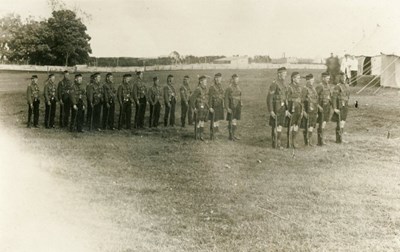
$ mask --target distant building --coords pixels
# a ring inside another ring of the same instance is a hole
[[[214,64],[227,64],[239,66],[246,65],[250,64],[249,63],[249,57],[247,56],[234,56],[230,57],[226,57],[214,60],[213,63]]]
[[[272,58],[271,63],[276,64],[285,64],[289,63],[294,64],[298,63],[298,59],[293,57],[287,57],[289,58],[284,57],[286,58],[281,58],[273,59]]]

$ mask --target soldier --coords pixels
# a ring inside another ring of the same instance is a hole
[[[91,120],[92,122],[89,128],[91,129],[93,128],[97,130],[98,131],[100,131],[101,123],[100,125],[101,117],[101,113],[104,96],[104,90],[102,84],[100,83],[101,79],[100,73],[96,73],[93,75],[94,79],[93,85],[88,89],[88,93],[89,103],[88,105],[92,107],[92,118]]]
[[[147,89],[145,84],[143,80],[143,74],[141,71],[137,71],[139,72],[136,72],[137,78],[134,84],[133,85],[133,98],[136,105],[135,118],[135,119],[134,127],[140,129],[144,128],[144,120],[146,108],[147,99],[146,98],[147,93]]]
[[[329,73],[325,72],[320,75],[322,76],[321,77],[322,81],[320,85],[316,86],[316,90],[318,94],[319,105],[318,118],[318,145],[321,146],[325,144],[326,144],[324,137],[324,130],[326,125],[327,119],[328,121],[330,117],[331,103],[331,90],[329,85],[330,77]]]
[[[302,89],[300,85],[300,76],[299,72],[293,72],[291,75],[291,82],[289,85],[287,90],[288,108],[290,120],[290,125],[288,125],[288,141],[287,148],[291,147],[296,148],[295,142],[296,138],[297,132],[299,128],[303,114],[306,116],[303,110],[302,97]],[[289,144],[291,141],[291,145]]]
[[[199,140],[204,141],[203,135],[202,135],[204,131],[204,124],[207,119],[208,112],[209,108],[208,104],[207,91],[206,87],[207,85],[207,79],[204,75],[199,77],[199,82],[198,86],[194,91],[190,99],[191,103],[191,105],[196,116],[196,124],[198,136],[196,136],[196,139],[201,139]]]
[[[287,109],[287,85],[285,84],[285,80],[287,75],[287,71],[285,67],[282,67],[277,70],[277,80],[272,83],[269,90],[267,97],[267,102],[268,110],[270,113],[269,124],[272,128],[272,148],[281,148],[281,139],[282,129],[285,125],[285,119],[289,113]]]
[[[29,128],[31,127],[31,123],[32,113],[33,115],[33,126],[38,129],[39,114],[40,96],[39,98],[40,92],[38,84],[38,76],[36,75],[32,75],[31,79],[31,83],[32,84],[28,85],[27,92],[28,113],[28,118],[27,127]]]
[[[86,127],[87,125],[89,129],[90,128],[92,127],[92,119],[93,113],[92,108],[90,104],[89,94],[93,93],[92,92],[88,92],[93,88],[94,76],[92,73],[90,76],[90,79],[88,84],[86,87],[87,105],[86,123]]]
[[[159,81],[158,77],[153,77],[153,86],[149,89],[148,98],[149,98],[150,110],[149,127],[158,127],[158,126],[160,115],[162,95],[162,91],[160,86],[159,85]]]
[[[332,103],[334,111],[333,115],[331,120],[337,123],[336,130],[336,143],[342,143],[343,131],[345,124],[347,116],[348,110],[348,104],[350,96],[350,90],[349,86],[345,81],[345,76],[343,72],[340,72],[339,82],[334,88],[332,95]]]
[[[174,89],[173,82],[174,78],[173,75],[168,75],[167,80],[167,85],[165,85],[163,90],[164,94],[165,109],[164,120],[164,127],[168,126],[168,122],[171,127],[174,127],[175,123],[175,114],[176,96],[175,87]]]
[[[189,100],[192,93],[190,89],[189,83],[190,79],[189,76],[185,75],[183,79],[183,84],[180,88],[181,104],[181,126],[185,128],[186,116],[188,116],[188,124],[192,126],[192,108],[191,108]]]
[[[209,100],[210,112],[209,117],[210,121],[213,117],[214,124],[213,122],[214,125],[210,125],[210,127],[213,126],[215,132],[219,132],[219,121],[224,120],[224,91],[222,87],[222,75],[221,73],[217,73],[214,77],[214,85],[212,85],[209,89]]]
[[[122,129],[123,125],[126,125],[126,129],[131,129],[132,106],[132,87],[130,83],[130,82],[132,75],[130,74],[124,74],[123,76],[123,80],[121,84],[118,89],[117,95],[119,104],[120,104],[120,112],[119,117],[118,130]]]
[[[49,74],[48,79],[45,84],[44,88],[45,108],[45,127],[48,128],[54,128],[55,126],[55,119],[56,110],[57,96],[56,98],[57,91],[56,93],[57,89],[55,82],[55,78],[54,74]]]
[[[106,76],[106,83],[103,85],[104,91],[103,90],[104,95],[103,116],[103,130],[107,129],[114,130],[115,104],[116,100],[117,90],[113,82],[113,77],[112,73],[107,73]]]
[[[224,101],[225,107],[227,111],[227,120],[229,123],[228,127],[229,131],[229,140],[235,141],[241,139],[236,135],[237,127],[237,121],[240,120],[241,116],[241,112],[242,104],[241,97],[242,93],[240,88],[239,85],[239,77],[236,73],[232,77],[231,81],[231,85],[226,89],[225,94],[225,99]]]
[[[66,69],[64,72],[64,77],[58,84],[57,91],[58,95],[58,99],[60,103],[60,127],[67,127],[69,122],[69,119],[71,111],[71,103],[69,93],[72,87],[72,84],[69,78],[69,73]]]
[[[75,131],[75,127],[78,132],[83,132],[82,126],[83,127],[84,116],[86,107],[85,100],[85,95],[86,91],[85,90],[82,86],[82,75],[80,74],[76,74],[75,77],[73,88],[71,89],[70,96],[73,109],[72,108],[72,113],[70,127],[70,131]]]
[[[304,133],[304,143],[309,146],[313,146],[311,139],[312,139],[312,135],[313,131],[316,127],[317,122],[318,110],[322,110],[322,108],[319,104],[318,95],[317,91],[314,85],[314,78],[312,74],[308,74],[306,77],[307,84],[303,90],[303,96],[304,110],[306,114],[302,121],[302,127],[304,130],[303,135]]]

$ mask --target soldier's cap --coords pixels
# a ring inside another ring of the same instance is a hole
[[[233,74],[232,77],[233,78],[237,78],[240,77],[236,74]]]
[[[207,78],[207,77],[203,75],[199,77],[199,81],[200,81]]]
[[[170,75],[167,76],[167,78],[173,78],[174,76],[170,74]]]
[[[153,81],[159,80],[158,79],[158,77],[156,75],[154,78],[153,76]]]
[[[69,73],[69,71],[68,70],[64,70],[63,73],[66,74],[64,73]]]
[[[82,74],[78,73],[79,74],[75,74],[75,78],[82,77]]]
[[[186,76],[185,74],[184,79],[189,79],[190,78],[187,74]]]
[[[312,74],[309,74],[305,76],[306,80],[309,80],[314,78]]]
[[[343,75],[342,76],[346,74],[342,71],[341,72],[340,70],[339,75]]]
[[[107,73],[106,76],[106,78],[113,75],[112,73]]]
[[[132,75],[130,74],[125,74],[124,73],[123,78],[129,77],[132,77]]]
[[[277,69],[278,74],[280,72],[287,71],[286,67],[281,67]]]
[[[97,72],[93,74],[93,77],[96,77],[100,75],[100,74],[101,73]]]
[[[214,77],[222,77],[222,74],[220,73],[216,73]]]
[[[330,76],[330,74],[328,72],[324,72],[320,75],[323,77]]]
[[[295,77],[296,76],[301,74],[298,72],[294,72],[291,74],[291,78]]]
[[[136,71],[136,75],[140,75],[142,72],[143,71]]]
[[[39,77],[37,75],[33,75],[32,74],[31,79],[37,79]]]
[[[53,72],[52,74],[51,72],[48,76],[48,78],[50,78],[54,76]]]

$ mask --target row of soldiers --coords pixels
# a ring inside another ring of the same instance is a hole
[[[330,74],[326,72],[321,74],[321,83],[314,86],[314,77],[311,73],[305,77],[307,82],[305,87],[300,86],[301,77],[299,72],[292,72],[290,84],[286,84],[287,69],[283,67],[277,70],[277,78],[270,87],[267,97],[267,104],[270,115],[269,125],[272,127],[272,146],[275,148],[281,148],[281,138],[283,127],[287,127],[287,148],[295,148],[295,140],[299,129],[303,128],[304,143],[307,145],[313,145],[312,136],[314,129],[317,129],[317,144],[321,146],[325,144],[324,132],[327,122],[331,121],[336,122],[336,143],[342,143],[343,131],[347,117],[350,92],[349,86],[345,81],[345,74],[340,71],[338,83],[334,85],[330,83]]]
[[[165,105],[164,126],[175,126],[175,108],[178,96],[174,86],[174,75],[168,75],[166,85],[161,89],[158,77],[154,77],[152,87],[148,88],[143,80],[143,72],[136,72],[136,79],[131,84],[132,74],[124,74],[122,82],[118,87],[114,84],[113,73],[107,73],[105,83],[101,84],[101,75],[97,73],[91,75],[89,84],[84,88],[82,84],[83,78],[81,74],[76,74],[73,82],[69,79],[69,71],[64,71],[64,77],[56,86],[54,73],[49,75],[44,87],[45,109],[45,128],[55,128],[56,103],[60,103],[60,127],[69,127],[71,131],[83,132],[83,127],[86,111],[86,120],[89,130],[114,129],[114,120],[117,103],[120,107],[120,111],[118,123],[118,129],[131,129],[132,107],[136,107],[134,127],[139,129],[144,128],[144,121],[147,103],[150,108],[149,127],[158,127],[161,108]],[[225,120],[224,111],[226,109],[230,141],[239,139],[236,133],[237,123],[241,115],[241,90],[239,86],[239,76],[234,74],[231,79],[231,84],[225,91],[222,87],[222,75],[218,72],[214,77],[214,84],[207,90],[207,76],[199,76],[197,88],[192,92],[189,85],[190,80],[189,76],[184,76],[182,85],[179,90],[181,101],[181,124],[184,128],[188,117],[188,124],[192,125],[194,120],[196,139],[203,140],[205,122],[211,121],[210,126],[211,138],[215,138],[213,133],[219,131],[219,121]],[[34,127],[38,127],[40,96],[37,75],[33,75],[27,90],[28,110],[28,127],[30,127],[32,116]]]

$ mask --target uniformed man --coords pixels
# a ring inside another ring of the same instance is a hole
[[[92,124],[88,127],[91,129],[93,128],[100,132],[101,128],[101,115],[104,96],[104,91],[103,87],[101,83],[101,78],[100,73],[95,73],[93,76],[94,80],[93,84],[88,90],[89,106],[93,107],[92,108]]]
[[[82,75],[80,74],[76,74],[75,76],[73,88],[71,90],[70,95],[72,106],[72,113],[70,127],[70,131],[72,131],[76,130],[79,132],[83,132],[83,127],[84,117],[86,106],[85,102],[86,98],[86,92],[84,88],[82,86]]]
[[[304,136],[304,143],[309,146],[313,146],[312,141],[312,136],[313,132],[316,127],[317,121],[318,111],[323,109],[319,104],[318,94],[316,89],[314,85],[314,78],[312,74],[308,74],[306,77],[306,85],[304,89],[303,88],[303,93],[302,98],[303,96],[304,109],[306,116],[302,120],[302,127],[304,130],[303,134]]]
[[[164,120],[164,126],[167,127],[169,122],[169,126],[174,127],[175,125],[175,112],[176,98],[176,94],[173,81],[174,79],[173,75],[168,75],[167,80],[167,85],[165,85],[163,90],[164,96],[165,109]]]
[[[186,119],[186,115],[188,118],[188,124],[192,126],[192,109],[190,105],[190,97],[192,93],[189,84],[190,80],[189,76],[185,75],[183,79],[183,83],[181,87],[180,87],[181,107],[181,126],[185,128]]]
[[[340,72],[339,82],[334,88],[332,95],[332,103],[334,111],[332,118],[332,121],[337,123],[336,130],[336,143],[342,143],[343,131],[347,117],[348,109],[348,104],[350,96],[350,90],[349,86],[345,81],[345,74],[342,72]]]
[[[193,108],[193,112],[195,113],[196,119],[197,134],[199,135],[194,138],[204,141],[203,135],[204,131],[204,124],[207,119],[209,109],[207,93],[207,80],[206,76],[200,76],[199,78],[199,82],[198,86],[194,91],[190,99],[192,108]]]
[[[119,117],[118,130],[122,129],[124,125],[126,125],[126,129],[131,129],[132,106],[133,99],[132,98],[132,86],[130,82],[132,75],[130,74],[123,74],[123,79],[121,84],[118,88],[117,94],[119,105],[120,103],[120,112]]]
[[[32,75],[31,77],[31,81],[30,85],[28,85],[27,89],[27,93],[28,113],[28,118],[27,127],[31,128],[31,123],[32,115],[33,113],[33,125],[36,129],[38,127],[39,115],[40,96],[40,92],[38,82],[38,76],[36,75]]]
[[[107,73],[106,76],[106,81],[104,85],[103,86],[104,92],[103,90],[104,95],[103,114],[103,130],[107,129],[114,130],[115,105],[115,104],[117,100],[116,95],[117,97],[117,90],[113,81],[113,74],[111,73]]]
[[[326,61],[327,71],[329,74],[331,83],[336,84],[337,82],[337,77],[339,73],[340,69],[340,64],[338,56],[334,56],[332,52],[331,55]]]
[[[224,91],[222,87],[222,75],[221,73],[217,73],[214,77],[214,85],[212,85],[209,89],[209,104],[210,108],[209,119],[214,119],[214,132],[219,132],[219,121],[224,120]]]
[[[55,82],[55,75],[53,74],[49,74],[48,79],[45,84],[44,88],[45,108],[45,127],[48,128],[54,128],[55,126],[56,102],[57,104],[57,88]]]
[[[144,120],[146,108],[147,100],[147,88],[144,81],[143,80],[143,72],[139,71],[136,74],[137,78],[134,84],[133,85],[133,98],[136,106],[135,117],[134,127],[140,129],[144,128]]]
[[[153,85],[149,90],[148,95],[150,107],[149,127],[158,127],[160,115],[161,106],[162,102],[162,91],[160,86],[159,85],[159,81],[158,77],[153,77]]]
[[[293,72],[291,75],[291,82],[288,87],[287,92],[288,106],[288,110],[290,114],[290,125],[288,125],[288,141],[287,148],[291,147],[296,148],[296,144],[295,144],[297,132],[298,132],[302,117],[305,114],[303,110],[302,89],[300,85],[300,81],[301,77],[299,72]],[[289,141],[291,144],[290,146]]]
[[[320,105],[318,113],[318,145],[321,146],[325,144],[326,144],[324,137],[324,130],[326,126],[327,121],[329,120],[331,111],[331,90],[329,84],[330,80],[330,76],[329,73],[325,72],[321,74],[321,82],[322,83],[315,87],[318,94],[319,105]]]
[[[60,127],[68,127],[70,114],[71,112],[71,104],[70,97],[69,93],[72,87],[72,83],[69,78],[69,72],[65,69],[63,78],[58,84],[57,91],[58,95],[58,99],[60,103]]]
[[[92,98],[89,99],[89,93],[91,96],[92,92],[89,90],[93,89],[94,77],[93,73],[92,75],[91,73],[90,78],[88,85],[86,85],[87,106],[86,121],[86,125],[90,130],[92,126],[92,119],[93,113],[90,100],[92,100]]]
[[[239,76],[236,74],[232,75],[231,84],[225,91],[224,104],[227,111],[227,120],[229,123],[228,127],[229,133],[229,139],[233,141],[240,140],[240,138],[236,135],[237,127],[237,121],[240,120],[241,116],[242,101],[241,100],[242,92],[239,86]]]
[[[267,97],[267,105],[269,113],[270,113],[269,124],[272,128],[272,148],[281,148],[281,138],[282,130],[285,125],[285,120],[289,113],[287,109],[287,86],[285,80],[287,75],[287,71],[285,67],[282,67],[277,70],[277,79],[270,85]]]

